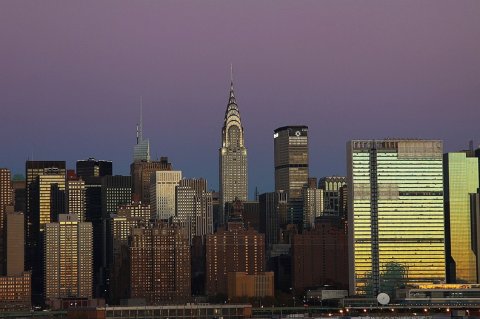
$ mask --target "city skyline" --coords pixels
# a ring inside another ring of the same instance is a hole
[[[445,140],[445,152],[466,149],[471,138],[477,146],[480,138],[478,129],[480,70],[480,27],[478,2],[406,1],[399,3],[338,1],[290,3],[186,3],[116,2],[60,4],[46,1],[41,4],[4,1],[0,5],[0,38],[5,49],[0,56],[3,77],[0,81],[0,102],[4,123],[0,128],[4,149],[1,166],[10,168],[13,174],[24,174],[26,159],[45,160],[67,160],[67,168],[74,168],[75,161],[91,157],[113,161],[114,173],[128,176],[140,108],[139,97],[143,95],[144,137],[149,138],[152,158],[168,156],[174,167],[188,177],[206,177],[211,188],[218,190],[218,155],[219,136],[228,96],[230,62],[235,68],[235,89],[245,130],[245,142],[249,150],[249,198],[257,187],[262,192],[273,191],[273,130],[284,125],[305,125],[309,126],[310,176],[346,175],[345,141],[382,137],[416,137]]]

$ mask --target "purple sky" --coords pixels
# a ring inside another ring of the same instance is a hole
[[[251,193],[257,185],[261,193],[273,190],[273,129],[285,125],[304,124],[310,127],[310,174],[317,177],[333,174],[345,174],[345,141],[355,138],[411,137],[444,139],[447,152],[465,148],[471,138],[480,142],[480,1],[407,1],[82,1],[4,1],[0,2],[0,136],[1,142],[0,167],[9,167],[16,173],[23,173],[25,160],[32,154],[36,160],[66,160],[71,168],[76,160],[91,157],[114,160],[114,173],[128,174],[139,111],[139,95],[144,97],[144,135],[151,139],[152,156],[167,156],[186,177],[206,177],[212,189],[218,186],[218,151],[228,94],[230,62],[233,62],[237,98],[245,130]]]

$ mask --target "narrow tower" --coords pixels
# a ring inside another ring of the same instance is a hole
[[[143,99],[141,96],[140,101],[140,119],[139,124],[137,124],[136,140],[136,144],[134,147],[134,162],[141,161],[150,161],[150,149],[149,140],[147,139],[143,139]]]
[[[219,151],[219,175],[220,197],[220,209],[223,213],[225,204],[225,203],[234,201],[237,198],[242,201],[246,201],[248,197],[247,164],[247,150],[244,144],[244,131],[241,122],[240,114],[234,94],[233,73],[231,70],[231,83],[228,103],[225,115],[224,124],[222,131],[222,145]],[[226,216],[222,213],[222,219],[219,224],[224,224]]]

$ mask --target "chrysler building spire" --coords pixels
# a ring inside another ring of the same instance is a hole
[[[225,204],[233,201],[237,198],[242,201],[246,201],[248,197],[247,158],[247,150],[244,143],[244,130],[242,126],[240,114],[237,103],[235,98],[233,80],[233,69],[231,65],[231,83],[227,107],[225,114],[224,123],[222,130],[222,145],[219,150],[220,172],[219,170],[220,202],[222,211],[224,211]],[[225,223],[227,216],[221,215],[224,219],[220,222]]]

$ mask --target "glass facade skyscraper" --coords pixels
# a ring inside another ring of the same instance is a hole
[[[444,283],[446,278],[445,263],[444,197],[443,192],[442,156],[443,145],[441,141],[431,140],[355,140],[347,143],[348,201],[350,289],[351,294],[377,295],[388,287],[396,287],[410,283]]]
[[[470,194],[476,193],[479,187],[478,168],[478,157],[468,157],[465,152],[456,152],[444,154],[444,173],[445,209],[447,245],[447,278],[450,283],[478,283],[477,266],[477,253],[478,249],[476,243],[476,224],[478,221],[472,214],[470,200]]]
[[[275,176],[275,191],[286,191],[289,199],[287,217],[288,224],[297,224],[300,228],[303,224],[303,198],[302,189],[308,182],[309,173],[308,156],[308,126],[286,126],[278,128],[274,131],[274,154]]]

